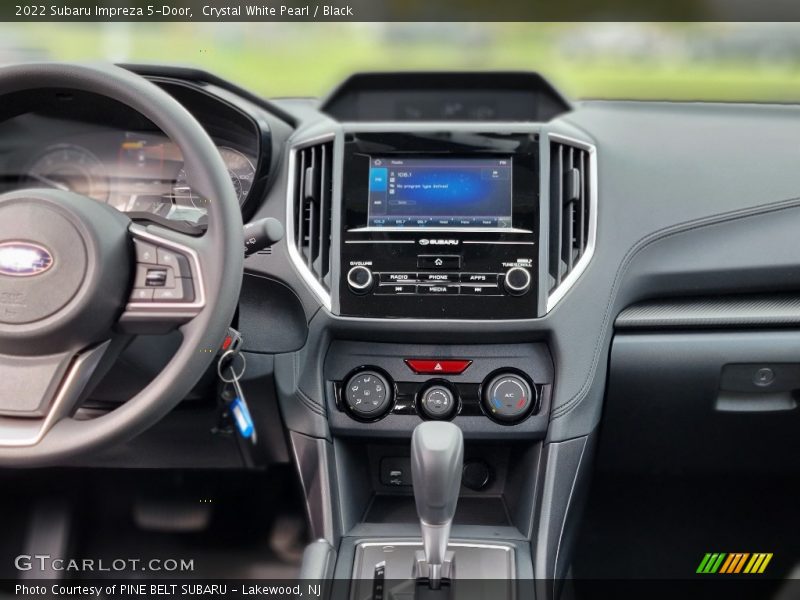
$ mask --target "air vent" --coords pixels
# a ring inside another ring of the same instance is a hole
[[[593,252],[595,232],[594,179],[594,150],[591,146],[550,136],[550,182],[549,291],[551,296],[548,308],[562,297],[568,287],[581,273]],[[553,297],[558,289],[558,297]]]
[[[332,190],[333,142],[327,142],[295,149],[294,162],[292,204],[293,245],[296,250],[296,258],[302,274],[323,299],[329,301],[330,291]]]

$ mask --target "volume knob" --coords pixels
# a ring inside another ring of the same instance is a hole
[[[348,271],[347,278],[348,285],[351,291],[357,294],[365,294],[369,292],[373,286],[374,280],[371,270],[364,266],[354,266]]]
[[[531,286],[531,277],[530,273],[527,269],[520,267],[513,267],[507,271],[504,278],[504,289],[511,295],[520,296],[528,292]]]

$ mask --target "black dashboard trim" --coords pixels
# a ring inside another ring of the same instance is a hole
[[[197,84],[209,84],[226,90],[256,105],[277,117],[294,128],[299,124],[296,118],[273,103],[225,79],[201,69],[188,67],[181,67],[127,63],[117,65],[145,77],[162,77],[170,79],[182,80]]]
[[[627,308],[618,315],[614,326],[618,330],[688,329],[793,326],[800,324],[800,296],[793,294],[698,298],[679,298],[650,301],[636,304]]]

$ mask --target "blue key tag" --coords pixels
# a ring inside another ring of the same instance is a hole
[[[248,408],[245,402],[243,402],[241,398],[237,396],[230,405],[230,410],[236,425],[238,431],[243,438],[248,439],[252,439],[254,432],[254,425]]]
[[[254,445],[256,442],[256,434],[253,421],[244,395],[237,376],[233,376],[233,384],[236,395],[230,406],[230,411],[232,415],[238,431],[244,439],[249,439]]]

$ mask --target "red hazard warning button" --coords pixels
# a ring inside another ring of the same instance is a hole
[[[427,359],[405,359],[405,362],[411,370],[418,374],[461,374],[467,369],[472,362],[471,360],[461,359],[453,360],[449,359],[445,360]]]

